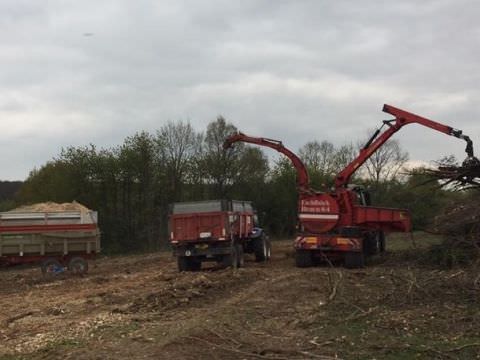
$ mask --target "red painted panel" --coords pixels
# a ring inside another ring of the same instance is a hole
[[[226,212],[191,213],[193,214],[174,214],[170,216],[170,221],[171,241],[177,242],[186,241],[196,241],[200,240],[211,241],[215,241],[223,238],[228,239],[232,236],[241,237],[245,237],[253,231],[253,213],[247,212]]]

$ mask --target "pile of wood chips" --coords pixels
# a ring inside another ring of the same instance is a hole
[[[65,203],[47,202],[28,205],[21,206],[11,211],[13,212],[54,212],[75,211],[79,211],[84,212],[91,211],[87,207],[75,201],[69,203]]]

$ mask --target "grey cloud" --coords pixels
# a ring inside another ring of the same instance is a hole
[[[477,20],[480,2],[461,0],[383,2],[379,1],[208,1],[54,1],[44,2],[11,0],[0,4],[0,130],[0,145],[8,149],[17,144],[22,150],[14,160],[0,160],[4,179],[26,178],[29,170],[56,155],[62,146],[94,143],[101,147],[121,143],[124,137],[140,130],[155,131],[168,120],[189,119],[197,130],[201,130],[220,113],[242,130],[257,135],[279,138],[294,149],[315,138],[331,140],[335,143],[354,142],[388,115],[379,112],[386,102],[463,129],[475,139],[480,137],[479,111],[478,70],[480,30]],[[452,152],[461,157],[464,144],[413,126],[396,136],[414,159],[427,161]]]

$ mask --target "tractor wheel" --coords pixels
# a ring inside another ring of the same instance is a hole
[[[267,260],[270,260],[271,256],[271,241],[269,240],[267,240]]]
[[[309,267],[313,266],[313,261],[312,252],[308,250],[301,249],[297,249],[295,252],[295,263],[296,267],[303,268]]]
[[[53,258],[49,258],[45,260],[44,260],[41,265],[41,270],[44,277],[48,278],[52,278],[59,275],[63,273],[65,269],[63,265],[57,260]]]
[[[88,263],[84,258],[80,257],[73,257],[68,263],[68,269],[72,275],[78,275],[82,276],[88,272]]]
[[[347,252],[345,255],[345,262],[344,260],[345,267],[349,269],[362,268],[365,266],[364,260],[364,256],[363,252]]]
[[[266,261],[268,259],[269,251],[268,242],[265,235],[263,234],[259,237],[254,239],[253,241],[253,245],[255,257],[255,261],[260,262]]]

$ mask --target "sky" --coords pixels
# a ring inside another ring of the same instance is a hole
[[[473,0],[398,1],[246,0],[177,0],[137,1],[1,0],[0,5],[0,127],[0,180],[24,180],[32,170],[58,155],[63,147],[94,144],[100,148],[121,144],[126,137],[142,130],[154,132],[168,121],[188,120],[197,131],[204,131],[207,124],[221,115],[247,134],[278,139],[294,151],[310,140],[328,140],[337,145],[356,142],[390,116],[380,110],[387,103],[463,130],[480,145],[480,45],[480,2]],[[464,142],[416,125],[408,125],[394,136],[414,161],[432,161],[451,154],[463,159]]]

